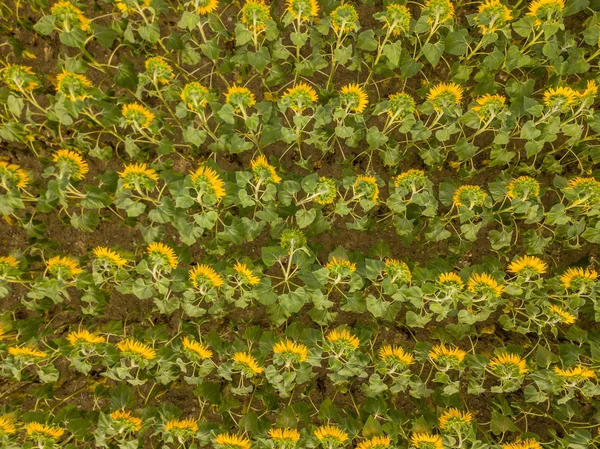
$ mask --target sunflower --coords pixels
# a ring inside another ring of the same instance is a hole
[[[448,83],[440,83],[430,89],[427,95],[426,99],[432,103],[435,110],[441,112],[445,109],[450,107],[459,105],[462,99],[464,89],[454,82]]]
[[[89,171],[89,166],[79,154],[71,150],[65,149],[61,149],[53,154],[53,162],[57,164],[59,171],[59,177],[67,176],[69,178],[75,180],[83,180]]]
[[[256,104],[256,99],[253,93],[246,87],[238,86],[235,84],[228,88],[225,99],[226,103],[232,106],[236,112],[240,112],[249,108]]]
[[[188,271],[191,282],[194,287],[202,290],[207,289],[220,287],[224,285],[224,282],[221,276],[211,267],[204,264],[194,266],[189,272]]]
[[[12,188],[23,189],[30,185],[31,180],[28,174],[18,165],[0,161],[0,186],[4,187],[7,191]]]
[[[132,432],[141,430],[142,426],[142,420],[139,418],[133,416],[130,411],[116,410],[109,415],[113,421],[124,428],[124,430]]]
[[[399,282],[403,284],[410,283],[412,278],[412,274],[408,266],[405,262],[394,259],[385,259],[384,264],[384,273],[389,279],[391,283]]]
[[[412,96],[404,92],[401,92],[390,95],[388,100],[389,102],[388,115],[394,120],[402,120],[407,116],[415,113],[416,109],[416,102]]]
[[[207,166],[200,166],[196,171],[190,174],[190,179],[194,187],[199,194],[205,194],[214,195],[220,201],[226,194],[224,182],[215,170]]]
[[[106,342],[105,341],[105,338],[97,334],[89,332],[88,330],[82,329],[84,330],[73,331],[68,334],[67,339],[71,346],[86,345],[94,345]]]
[[[582,204],[591,205],[600,202],[600,182],[594,178],[590,177],[584,178],[582,176],[569,180],[567,188],[577,195],[577,201]]]
[[[58,277],[75,277],[83,272],[83,271],[79,266],[76,260],[68,256],[56,256],[49,259],[46,263],[47,271],[54,275]]]
[[[118,172],[119,176],[123,181],[123,188],[140,190],[142,188],[147,190],[154,186],[159,179],[159,176],[153,168],[149,168],[146,163],[139,163],[135,164],[127,164],[122,172]]]
[[[456,408],[450,408],[441,414],[438,422],[441,430],[453,434],[457,434],[465,432],[471,425],[473,418],[470,412],[462,412]]]
[[[283,104],[289,107],[296,112],[300,113],[308,107],[311,107],[319,100],[315,89],[304,82],[300,82],[294,88],[288,88],[282,97]]]
[[[241,21],[252,33],[258,33],[265,29],[266,29],[267,23],[271,18],[268,6],[261,0],[247,0],[241,10]]]
[[[316,185],[314,193],[314,202],[321,205],[325,205],[332,204],[336,198],[338,193],[336,183],[334,179],[324,177],[320,177]]]
[[[83,31],[87,31],[89,28],[90,20],[85,17],[81,10],[68,1],[59,1],[53,5],[50,11],[51,15],[55,17],[55,24],[64,31],[69,32],[75,28],[79,28]]]
[[[136,103],[130,103],[122,106],[122,114],[125,119],[126,123],[130,124],[141,129],[147,128],[151,125],[154,120],[155,116],[151,111],[144,106],[140,104]]]
[[[291,228],[283,231],[280,237],[280,246],[286,250],[290,253],[296,250],[305,246],[307,242],[306,236],[302,232],[299,228]]]
[[[207,346],[203,344],[193,340],[186,336],[182,341],[183,348],[193,355],[201,360],[208,359],[212,357],[213,353]]]
[[[589,106],[593,103],[598,93],[599,87],[595,80],[588,80],[586,87],[583,91],[578,92],[579,100],[587,103],[589,99]]]
[[[364,198],[373,202],[377,202],[379,195],[379,187],[377,183],[377,179],[373,176],[363,175],[359,175],[353,185],[355,199]]]
[[[287,0],[287,11],[295,20],[299,19],[303,21],[306,20],[306,21],[311,20],[318,17],[319,10],[319,6],[317,0]]]
[[[27,436],[33,439],[46,440],[57,440],[64,434],[65,430],[61,428],[47,425],[36,422],[29,422],[25,428]]]
[[[580,267],[576,267],[567,269],[559,278],[563,286],[568,289],[573,288],[579,288],[583,287],[589,283],[593,283],[597,279],[598,275],[596,271],[588,269],[584,269]]]
[[[129,13],[127,14],[138,12],[145,9],[149,7],[150,3],[150,0],[115,0],[115,4],[117,8],[122,13]]]
[[[346,108],[351,111],[357,113],[362,113],[366,108],[368,104],[368,97],[366,92],[357,83],[353,83],[345,86],[341,88],[340,93],[343,102]]]
[[[461,277],[457,274],[453,272],[448,272],[444,273],[441,273],[438,278],[437,281],[441,286],[455,288],[460,290],[463,288],[464,284]]]
[[[466,207],[470,210],[477,206],[483,206],[484,202],[488,195],[479,186],[471,185],[463,185],[456,189],[453,195],[453,202],[456,207]]]
[[[239,277],[242,283],[247,285],[254,286],[260,283],[259,277],[255,276],[252,271],[248,268],[246,264],[238,262],[237,261],[233,268]]]
[[[196,420],[192,418],[188,418],[184,419],[173,419],[168,421],[165,425],[165,431],[173,434],[179,437],[183,438],[187,438],[193,436],[197,432],[199,428]]]
[[[341,445],[350,439],[349,438],[348,434],[337,426],[329,425],[325,425],[317,428],[314,432],[315,437],[323,444],[330,444]]]
[[[46,353],[33,348],[23,346],[19,347],[13,346],[8,349],[8,354],[16,358],[28,360],[38,359],[46,357]]]
[[[241,372],[245,375],[250,375],[250,376],[262,373],[264,370],[264,368],[260,366],[255,358],[250,354],[246,352],[236,352],[233,357],[233,362]]]
[[[384,28],[387,28],[390,33],[395,36],[408,32],[411,19],[411,14],[409,9],[404,5],[394,3],[390,3],[386,8],[384,19]]]
[[[560,322],[567,324],[572,324],[576,322],[576,316],[566,311],[560,307],[556,305],[551,305],[548,310],[549,314],[550,314],[556,319]]]
[[[171,269],[175,269],[177,266],[179,261],[173,249],[166,245],[162,243],[158,242],[148,244],[147,251],[148,254],[155,264],[158,263],[169,266]]]
[[[438,25],[452,19],[454,15],[454,6],[450,0],[427,0],[424,6],[422,14],[426,15],[428,18],[428,24]]]
[[[148,75],[156,84],[167,84],[173,80],[174,76],[172,68],[163,57],[159,56],[148,58],[145,62],[145,68]]]
[[[511,180],[507,186],[507,196],[511,199],[519,198],[522,201],[538,198],[540,193],[540,185],[538,181],[528,176],[522,176]]]
[[[391,438],[387,436],[376,436],[369,439],[364,440],[357,445],[355,449],[387,449],[391,444]]]
[[[149,346],[130,338],[121,341],[117,344],[117,348],[123,353],[127,356],[132,358],[139,359],[152,360],[156,358],[156,351]]]
[[[274,166],[270,165],[267,160],[265,156],[261,154],[257,158],[251,160],[251,169],[254,175],[254,180],[258,182],[265,183],[270,183],[277,184],[281,183],[282,179],[277,173]]]
[[[207,102],[207,98],[209,94],[209,90],[198,82],[191,82],[186,84],[182,90],[180,97],[182,101],[186,103],[188,108],[193,111],[198,111],[204,108]]]
[[[561,87],[547,89],[544,93],[544,105],[562,112],[566,111],[576,104],[578,98],[578,94],[573,88],[563,86]]]
[[[93,85],[91,81],[84,75],[66,71],[64,68],[63,70],[57,77],[57,90],[62,93],[72,101],[83,100],[89,96],[88,91]]]
[[[326,338],[329,342],[343,350],[348,350],[352,351],[357,350],[360,344],[360,340],[346,329],[336,330],[331,331]]]
[[[514,260],[507,268],[508,272],[513,274],[522,275],[528,277],[532,275],[540,275],[546,272],[548,267],[547,264],[537,257],[533,256],[524,255]]]
[[[394,366],[399,365],[405,368],[414,363],[414,357],[402,348],[397,346],[385,345],[379,351],[379,356],[382,361],[387,365]]]
[[[214,443],[220,446],[224,449],[250,449],[251,445],[250,440],[244,437],[240,437],[233,434],[221,433],[215,438]]]
[[[331,14],[331,25],[335,33],[339,35],[358,30],[359,26],[358,21],[358,14],[355,8],[349,4],[342,4],[335,9]]]
[[[527,16],[534,18],[534,27],[539,28],[545,23],[557,23],[562,19],[565,6],[564,0],[533,0],[529,5],[529,9]]]
[[[402,191],[416,193],[424,188],[427,184],[427,178],[423,170],[411,169],[398,175],[394,179],[394,186]]]
[[[446,368],[457,368],[463,361],[466,356],[466,352],[458,348],[454,347],[450,348],[442,344],[433,346],[428,354],[431,359],[438,363],[446,365]]]
[[[488,365],[495,373],[503,377],[518,377],[525,374],[529,371],[527,368],[526,361],[519,356],[511,353],[503,352],[491,360]]]
[[[196,7],[196,11],[198,15],[207,15],[217,10],[219,4],[218,0],[195,0],[194,3]]]
[[[475,294],[480,295],[488,295],[498,297],[502,294],[504,290],[504,286],[500,285],[492,276],[486,273],[473,273],[469,279],[467,285],[469,291]]]
[[[286,428],[271,428],[268,432],[268,434],[274,441],[283,445],[293,446],[298,442],[300,438],[300,434],[296,429]]]
[[[14,91],[30,93],[36,88],[40,86],[40,82],[35,75],[31,67],[21,65],[9,64],[2,72],[2,79],[9,88]]]
[[[329,271],[329,276],[330,278],[339,280],[343,278],[351,276],[356,270],[356,264],[352,263],[345,259],[339,259],[334,256],[333,258],[323,267]]]
[[[502,449],[542,449],[542,445],[536,440],[532,439],[527,439],[523,440],[518,440],[512,443],[507,443],[502,445]]]
[[[8,271],[11,269],[18,269],[19,267],[19,261],[15,257],[8,255],[10,256],[0,256],[0,272],[3,272]]]
[[[4,415],[6,416],[0,416],[0,436],[12,434],[16,432],[16,427],[14,422],[11,417]]]
[[[440,435],[436,435],[427,433],[413,433],[410,440],[411,446],[417,449],[443,449],[444,447]]]
[[[292,363],[301,363],[306,361],[308,357],[308,349],[305,345],[297,343],[287,339],[281,341],[274,345],[273,350],[274,354],[281,356],[285,360],[286,366]]]
[[[498,115],[503,109],[507,98],[501,95],[495,95],[487,94],[482,96],[481,96],[476,99],[476,106],[473,106],[472,109],[480,118],[482,120],[489,120]]]
[[[563,380],[572,383],[577,383],[596,378],[596,374],[593,370],[582,365],[578,365],[568,369],[562,369],[556,366],[552,369],[556,375]]]
[[[99,260],[103,262],[107,265],[119,267],[125,266],[127,264],[127,260],[119,255],[117,252],[110,249],[102,246],[98,246],[93,249],[93,253],[95,257]]]
[[[485,0],[479,4],[477,14],[473,19],[475,23],[477,23],[481,31],[482,35],[490,34],[503,27],[513,19],[511,10],[499,0]]]

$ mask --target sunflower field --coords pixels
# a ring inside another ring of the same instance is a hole
[[[600,78],[600,0],[15,0],[0,3],[0,448],[217,449],[600,449],[600,113],[597,109]]]

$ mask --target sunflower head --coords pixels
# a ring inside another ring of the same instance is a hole
[[[410,283],[412,278],[412,274],[408,266],[405,262],[394,259],[385,259],[384,264],[384,273],[388,280],[393,284],[405,284]]]
[[[131,411],[120,410],[116,410],[110,414],[111,421],[119,428],[119,432],[127,433],[130,432],[136,432],[142,429],[142,420],[132,415]]]
[[[218,288],[224,285],[224,282],[221,276],[211,267],[207,265],[200,264],[193,267],[189,272],[189,277],[192,284],[195,288],[203,292],[206,292],[213,288]]]
[[[479,186],[471,185],[463,185],[456,189],[453,196],[453,202],[456,207],[467,207],[468,209],[472,209],[477,206],[483,206],[486,199],[488,195]]]
[[[453,3],[449,0],[427,0],[424,6],[422,14],[428,17],[428,23],[435,27],[440,24],[444,23],[453,19],[454,15],[454,7]]]
[[[180,441],[194,436],[199,428],[198,424],[196,419],[191,418],[187,418],[185,419],[173,419],[168,421],[165,425],[165,432],[170,433],[177,437]]]
[[[292,366],[294,364],[298,364],[304,362],[308,359],[308,350],[307,346],[292,341],[288,339],[284,339],[274,345],[273,350],[276,360],[278,359],[288,367]]]
[[[26,434],[29,439],[45,441],[49,442],[53,442],[61,438],[65,431],[65,430],[59,427],[51,426],[46,424],[42,424],[37,422],[29,422],[25,428]]]
[[[462,412],[456,408],[449,408],[440,415],[438,423],[441,430],[450,434],[464,434],[471,426],[473,418],[470,412]]]
[[[341,35],[350,32],[356,31],[359,29],[358,14],[355,8],[350,4],[342,4],[335,9],[331,14],[331,25],[336,34]]]
[[[16,428],[14,420],[9,416],[5,415],[4,416],[0,416],[0,438],[4,436],[5,436],[16,433]]]
[[[108,268],[125,266],[127,264],[127,260],[121,256],[115,251],[103,246],[98,246],[93,249],[93,253],[97,261],[103,264]]]
[[[337,186],[335,180],[331,178],[320,177],[316,185],[315,190],[313,193],[314,197],[313,201],[318,204],[325,205],[332,204],[335,200],[338,194],[337,190]]]
[[[443,344],[433,346],[431,350],[428,355],[435,363],[441,366],[446,369],[455,368],[459,368],[461,364],[466,356],[466,352],[458,348],[454,347],[448,347]]]
[[[483,121],[487,121],[497,116],[504,108],[506,100],[504,96],[496,94],[496,95],[488,94],[481,96],[476,99],[476,105],[471,108],[479,117]]]
[[[147,128],[151,125],[154,120],[155,116],[151,111],[144,106],[140,104],[136,103],[130,103],[122,106],[122,114],[124,118],[126,123],[138,128],[142,129]]]
[[[524,255],[514,260],[508,267],[508,272],[514,274],[528,278],[535,275],[540,275],[546,272],[548,267],[547,264],[537,257],[533,256]]]
[[[345,86],[341,88],[340,93],[340,98],[341,98],[343,107],[352,112],[357,113],[362,113],[366,108],[368,104],[368,97],[365,91],[361,86],[356,83],[352,83]]]
[[[502,449],[542,449],[542,445],[536,440],[532,439],[527,439],[523,440],[518,440],[512,443],[507,443],[502,445]]]
[[[214,441],[215,445],[220,449],[251,449],[251,444],[249,439],[232,434],[222,433],[217,436]]]
[[[394,120],[402,120],[411,114],[414,114],[416,110],[416,103],[413,97],[407,93],[403,92],[399,92],[389,96],[389,100],[388,115]]]
[[[260,279],[258,276],[254,275],[252,270],[248,268],[246,264],[238,262],[237,261],[233,268],[235,272],[240,283],[244,285],[253,286],[260,284]]]
[[[38,360],[42,359],[46,357],[46,353],[42,351],[38,350],[34,348],[23,346],[13,346],[8,349],[8,354],[12,356],[17,359],[27,362],[34,362]]]
[[[71,346],[78,347],[87,347],[94,346],[101,343],[105,343],[105,338],[97,334],[89,332],[88,330],[82,329],[81,330],[73,331],[68,334],[67,339]]]
[[[57,277],[62,278],[73,278],[82,273],[83,271],[79,266],[76,260],[68,256],[56,256],[47,260],[46,265],[48,272]]]
[[[388,30],[392,35],[397,36],[401,34],[406,33],[409,31],[410,22],[412,18],[409,9],[404,5],[394,3],[390,3],[387,7],[383,17],[384,23],[384,28]]]
[[[326,340],[332,344],[335,349],[339,352],[344,352],[348,351],[352,352],[359,348],[360,340],[346,329],[337,329],[332,331],[327,335]]]
[[[513,19],[511,10],[499,0],[483,0],[478,7],[478,13],[473,19],[480,29],[482,35],[485,35],[493,33],[498,30],[503,28]]]
[[[283,231],[280,237],[280,246],[286,250],[290,253],[298,249],[303,247],[307,244],[307,240],[305,236],[300,229],[296,228],[291,228]]]
[[[448,83],[440,83],[430,89],[429,93],[427,95],[426,99],[432,103],[433,107],[436,111],[441,112],[446,109],[459,105],[462,99],[464,89],[454,82]]]
[[[194,0],[194,4],[196,7],[196,13],[201,16],[207,15],[212,13],[217,10],[219,4],[218,0]]]
[[[413,433],[410,440],[411,447],[418,449],[443,449],[444,447],[440,435],[431,434],[427,433]]]
[[[10,256],[0,256],[0,275],[5,276],[12,272],[19,270],[20,261],[13,256],[9,255]]]
[[[53,5],[50,11],[52,16],[54,16],[56,26],[62,30],[67,32],[72,30],[75,28],[79,28],[83,31],[89,30],[90,20],[86,18],[80,9],[75,6],[69,1],[59,1]]]
[[[350,439],[347,433],[338,427],[333,425],[327,425],[317,428],[314,432],[315,436],[324,447],[329,447],[342,446]]]
[[[507,196],[511,199],[518,199],[522,201],[526,201],[532,199],[538,199],[540,192],[540,185],[538,181],[528,176],[522,176],[511,180],[507,186]]]
[[[578,99],[578,92],[569,87],[562,86],[560,87],[547,89],[544,93],[544,105],[549,108],[554,109],[560,112],[565,112],[571,109],[576,103]]]
[[[473,293],[480,296],[496,297],[500,297],[504,290],[504,286],[500,285],[492,276],[486,273],[475,273],[469,278],[468,283],[468,290]]]
[[[271,428],[268,432],[269,437],[271,438],[274,444],[277,449],[287,449],[295,447],[300,438],[300,433],[296,429],[286,428]]]
[[[356,271],[356,264],[352,263],[345,259],[339,259],[334,256],[324,267],[329,271],[329,277],[332,279],[337,279],[337,280],[349,277]]]
[[[117,8],[121,13],[126,14],[130,14],[139,13],[140,10],[144,10],[150,6],[150,0],[115,0],[115,4]]]
[[[457,274],[453,272],[447,272],[440,274],[437,280],[438,285],[445,289],[462,290],[464,284],[461,277]]]
[[[147,253],[152,262],[154,266],[158,266],[164,268],[176,269],[179,261],[173,249],[166,245],[160,242],[155,242],[149,244],[147,248]]]
[[[31,180],[30,176],[18,165],[0,161],[0,187],[3,187],[7,190],[14,189],[25,189],[30,184]]]
[[[565,7],[565,3],[564,0],[533,0],[529,5],[527,16],[532,17],[535,28],[540,28],[543,24],[557,23],[561,21],[563,17],[563,11]]]
[[[209,359],[212,357],[213,353],[207,346],[203,344],[193,340],[186,336],[182,341],[182,346],[186,353],[189,357],[196,361],[201,360]]]
[[[597,271],[590,269],[585,269],[580,267],[568,268],[560,277],[560,280],[563,286],[568,289],[579,290],[581,291],[594,284],[598,276]]]
[[[89,90],[93,85],[91,81],[84,75],[66,71],[64,69],[57,77],[57,90],[63,94],[72,101],[84,100],[85,98],[89,97]]]
[[[196,112],[203,110],[207,103],[209,93],[208,89],[198,82],[190,82],[183,87],[181,94],[181,100],[186,103],[189,110]]]
[[[232,85],[228,90],[226,94],[226,103],[232,106],[236,112],[240,112],[249,108],[256,104],[256,99],[254,94],[247,88],[242,86]]]
[[[277,184],[281,183],[282,179],[277,173],[274,166],[270,165],[267,160],[265,156],[261,154],[257,157],[251,161],[251,169],[253,173],[255,181],[263,183],[270,183]]]
[[[156,358],[156,351],[149,346],[135,340],[131,338],[128,338],[121,341],[117,344],[117,347],[121,353],[130,358],[138,361],[145,360],[152,360]]]
[[[13,91],[30,93],[36,88],[40,86],[40,82],[34,73],[31,67],[19,65],[9,64],[2,72],[2,79],[7,86]]]
[[[250,354],[246,352],[236,352],[233,357],[234,369],[238,370],[243,375],[247,377],[252,377],[256,375],[260,374],[264,371],[264,367],[260,366],[256,359]]]
[[[600,182],[594,178],[590,177],[576,177],[578,178],[571,179],[565,189],[565,193],[568,194],[571,201],[575,200],[577,203],[585,205],[593,205],[600,202]]]
[[[396,368],[405,369],[414,363],[414,357],[409,353],[405,351],[402,347],[389,345],[384,345],[379,351],[379,357],[386,366],[390,368]]]
[[[123,187],[127,189],[135,189],[139,191],[142,189],[148,190],[154,187],[159,179],[159,176],[153,168],[148,167],[146,163],[138,163],[134,164],[127,164],[122,172],[118,172],[119,176],[123,181]]]
[[[149,58],[145,61],[145,65],[146,73],[149,78],[153,80],[155,84],[167,84],[173,80],[174,76],[172,68],[165,59],[160,56],[157,56]]]
[[[576,316],[556,305],[551,305],[548,310],[548,315],[556,322],[567,324],[574,324],[577,320]]]
[[[517,378],[525,375],[528,371],[526,361],[519,356],[508,352],[504,352],[496,356],[489,362],[488,366],[497,376],[504,378]]]
[[[580,102],[585,105],[590,106],[593,104],[598,93],[599,87],[595,80],[588,80],[586,88],[582,91],[579,91],[578,94]]]
[[[225,188],[225,184],[217,172],[213,169],[207,166],[200,166],[196,171],[190,174],[190,179],[193,186],[197,193],[197,200],[202,203],[205,195],[209,195],[214,197],[218,201],[225,197],[226,193]]]
[[[281,100],[283,105],[290,108],[299,114],[305,109],[313,106],[318,100],[317,94],[314,88],[303,82],[299,82],[294,88],[288,88],[283,95]]]
[[[576,366],[568,369],[562,369],[555,366],[553,370],[556,376],[564,382],[572,385],[596,378],[595,372],[591,369],[580,364]]]
[[[398,175],[394,179],[394,185],[401,193],[406,194],[410,193],[414,194],[426,187],[428,180],[423,170],[411,169]]]
[[[353,185],[355,199],[366,199],[373,202],[377,202],[379,195],[379,188],[377,180],[374,176],[364,175],[358,175]]]
[[[266,29],[267,23],[271,18],[269,8],[262,0],[247,0],[241,10],[241,21],[251,32],[256,33],[260,32],[265,29]]]
[[[291,16],[295,20],[308,21],[312,20],[318,17],[319,10],[319,6],[317,0],[287,0],[287,11]]]
[[[89,170],[89,165],[79,154],[74,151],[66,149],[61,149],[54,153],[52,160],[56,164],[58,171],[58,177],[60,178],[67,177],[68,179],[78,181],[84,179]]]

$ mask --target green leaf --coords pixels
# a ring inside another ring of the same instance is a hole
[[[304,228],[308,226],[313,222],[316,217],[317,213],[315,209],[299,209],[295,215],[297,224],[300,228]]]
[[[157,43],[160,37],[160,26],[156,23],[151,23],[151,24],[140,26],[138,30],[139,33],[142,38],[143,39],[152,44]]]
[[[373,51],[377,49],[377,42],[374,34],[374,30],[369,30],[360,33],[358,37],[356,45],[358,49],[369,51]]]

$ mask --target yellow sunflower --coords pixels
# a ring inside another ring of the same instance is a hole
[[[198,192],[212,194],[219,200],[223,198],[226,194],[224,182],[215,170],[207,166],[200,166],[196,171],[190,174],[190,179],[195,188]]]
[[[215,438],[214,443],[228,449],[250,449],[251,445],[250,440],[244,437],[240,437],[236,435],[227,433],[221,433]]]
[[[217,288],[223,286],[224,282],[222,278],[213,268],[209,266],[204,264],[200,264],[193,267],[189,272],[189,277],[192,283],[195,288]]]
[[[359,443],[356,447],[356,449],[385,449],[390,447],[392,441],[390,437],[386,436],[376,436],[369,439],[363,441]]]
[[[486,273],[474,273],[469,279],[467,285],[469,291],[476,294],[481,295],[489,294],[490,295],[499,297],[504,291],[504,286],[500,285],[492,276]]]
[[[87,344],[94,345],[106,342],[105,341],[105,338],[97,334],[89,332],[88,330],[82,329],[84,330],[73,331],[68,334],[67,339],[72,346],[76,346],[79,344]]]
[[[413,433],[410,440],[411,446],[417,449],[443,449],[444,447],[440,435],[431,434],[427,433]]]
[[[144,163],[139,163],[135,164],[127,164],[122,172],[118,172],[119,176],[123,181],[123,186],[127,189],[135,189],[139,190],[140,188],[149,189],[159,180],[159,176],[154,169],[150,168]]]
[[[488,365],[491,369],[503,375],[519,376],[525,374],[529,371],[527,368],[526,361],[519,356],[511,353],[503,352],[491,360]]]
[[[117,252],[102,246],[98,246],[93,249],[93,253],[96,258],[101,260],[107,263],[120,267],[127,265],[127,260],[121,256]]]
[[[337,345],[354,350],[358,349],[360,344],[360,340],[346,329],[336,330],[338,329],[332,331],[327,335],[326,339],[333,344]]]
[[[242,282],[248,285],[252,286],[256,285],[260,283],[259,277],[255,276],[251,270],[246,266],[248,265],[238,262],[237,261],[233,268],[240,278]]]
[[[379,355],[380,359],[386,363],[391,365],[398,364],[408,366],[414,363],[414,357],[402,348],[397,346],[385,345],[379,351]]]
[[[259,374],[263,372],[264,368],[259,365],[257,361],[253,356],[246,352],[236,352],[234,355],[232,361],[238,364],[243,372],[249,374]]]
[[[540,275],[546,272],[548,267],[547,264],[537,257],[533,256],[524,255],[516,259],[509,265],[507,269],[510,273],[519,275],[522,274],[529,276],[535,274]]]
[[[31,180],[28,174],[18,165],[0,161],[0,184],[5,190],[9,190],[11,188],[24,189],[30,184]]]
[[[270,165],[267,160],[265,156],[261,154],[257,157],[251,161],[251,169],[254,175],[254,179],[261,182],[277,184],[281,183],[282,179],[277,173],[274,166]]]
[[[82,273],[83,271],[79,266],[76,260],[68,256],[56,256],[49,259],[46,263],[47,270],[52,274],[61,277],[65,276],[68,277],[74,277]]]
[[[429,93],[427,95],[426,99],[432,103],[435,110],[439,112],[442,112],[444,108],[450,108],[448,107],[459,105],[462,99],[464,89],[454,82],[448,83],[440,83],[430,89]]]
[[[280,355],[296,363],[301,363],[306,361],[308,357],[308,349],[305,345],[297,343],[287,339],[281,341],[274,345],[273,350],[274,354]]]
[[[193,340],[186,336],[182,341],[182,344],[185,349],[189,351],[202,360],[212,358],[213,353],[207,346],[203,344]]]
[[[89,171],[89,166],[79,154],[73,151],[66,149],[62,149],[53,154],[53,161],[57,164],[60,173],[59,177],[66,175],[75,180],[82,180]]]
[[[149,346],[135,340],[131,338],[128,338],[121,341],[117,344],[117,348],[123,353],[128,356],[131,356],[135,358],[142,358],[146,360],[152,360],[156,358],[156,351]]]
[[[115,421],[120,425],[126,428],[131,431],[137,431],[141,430],[142,426],[142,420],[139,418],[133,416],[130,411],[116,410],[110,414],[111,419]]]
[[[44,439],[57,440],[64,434],[65,430],[61,428],[40,423],[36,422],[29,422],[25,428],[27,436],[34,439]]]
[[[348,434],[337,426],[330,425],[326,425],[318,428],[314,431],[314,435],[319,441],[323,443],[327,443],[342,444],[349,440]]]
[[[368,98],[367,94],[364,89],[357,84],[358,83],[355,83],[344,86],[340,91],[341,96],[346,108],[351,111],[357,113],[362,113],[366,108],[368,104]]]
[[[147,252],[149,256],[153,259],[158,260],[164,264],[168,265],[170,268],[175,269],[177,266],[179,261],[173,249],[166,245],[160,242],[152,242],[147,247]]]

